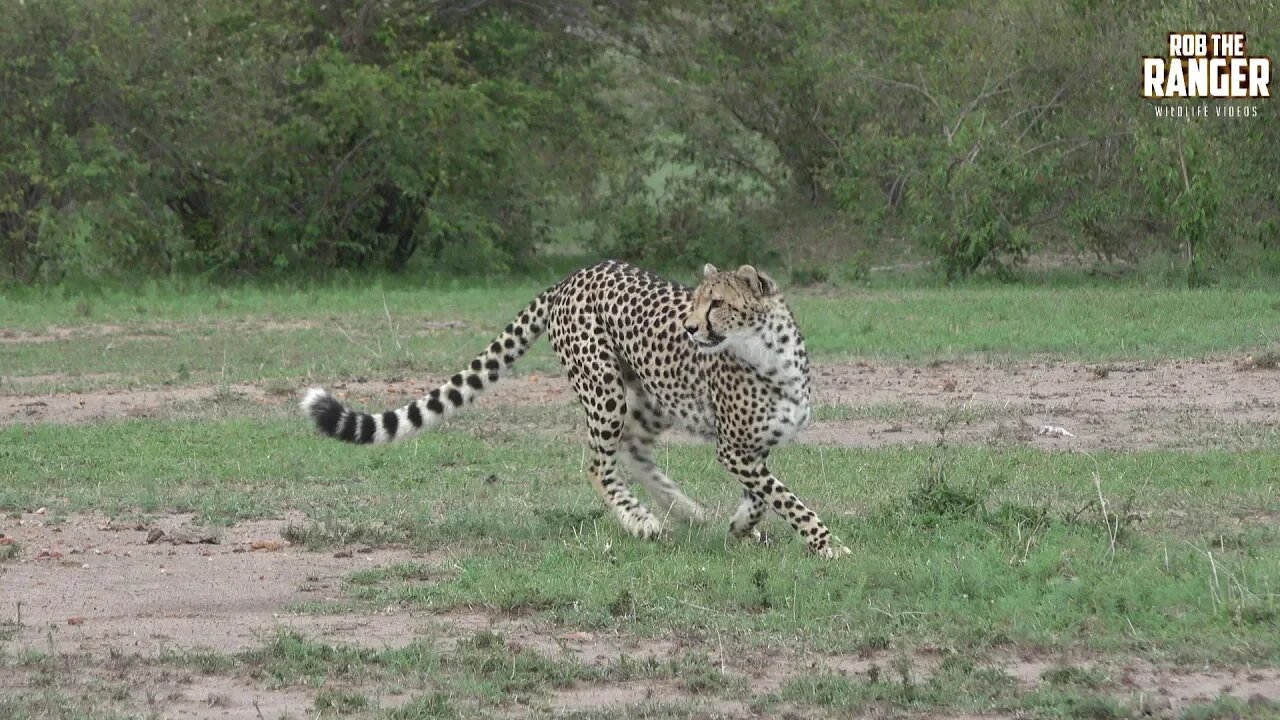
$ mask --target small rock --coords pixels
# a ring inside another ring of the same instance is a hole
[[[1036,430],[1037,435],[1055,438],[1065,437],[1072,438],[1076,436],[1064,428],[1058,426],[1046,425],[1041,425]]]
[[[181,544],[219,544],[219,539],[216,533],[206,532],[193,532],[182,528],[171,533],[166,537],[166,541],[176,545]]]
[[[67,618],[67,624],[75,626],[83,624],[85,622],[85,618],[81,616],[74,616]]]
[[[349,558],[353,557],[353,553],[349,550],[344,550],[336,551],[333,555],[334,558]]]
[[[159,528],[153,528],[149,531],[146,541],[149,545],[162,542],[174,545],[193,544],[218,544],[220,540],[216,533],[206,532],[193,532],[186,529],[180,528],[167,533]]]

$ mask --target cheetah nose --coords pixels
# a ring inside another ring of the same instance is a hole
[[[688,335],[693,336],[697,334],[698,328],[692,325],[686,325],[685,329]]]

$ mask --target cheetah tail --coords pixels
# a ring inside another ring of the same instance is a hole
[[[468,369],[452,376],[450,380],[421,398],[399,408],[374,415],[349,409],[323,388],[310,388],[299,405],[314,422],[322,434],[356,444],[386,443],[406,439],[436,424],[464,405],[469,403],[486,388],[496,382],[546,329],[552,294],[557,288],[551,288],[534,299],[481,354],[471,361]]]

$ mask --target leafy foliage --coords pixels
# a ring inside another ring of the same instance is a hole
[[[1251,54],[1267,54],[1270,40],[1260,31],[1280,20],[1273,6],[1240,1],[1215,4],[1214,9],[1173,2],[1125,8],[1086,0],[1008,0],[996,3],[848,3],[831,0],[807,3],[752,0],[744,2],[685,3],[664,16],[680,41],[653,44],[646,56],[681,82],[671,84],[681,99],[680,128],[709,156],[768,178],[773,188],[786,186],[814,202],[836,205],[870,234],[904,234],[918,239],[951,278],[987,269],[1005,278],[1035,245],[1126,260],[1157,250],[1178,250],[1193,285],[1205,277],[1210,258],[1251,238],[1272,243],[1280,213],[1272,178],[1280,151],[1263,137],[1276,123],[1274,104],[1258,103],[1259,117],[1171,121],[1154,117],[1154,104],[1134,92],[1138,69],[1133,48],[1161,49],[1168,28],[1249,27]],[[773,161],[747,163],[734,146],[744,134],[765,143]],[[1220,200],[1229,194],[1236,201],[1228,218]]]
[[[548,191],[550,156],[559,150],[549,131],[590,141],[593,131],[591,55],[573,37],[502,7],[436,6],[433,14],[410,2],[323,3],[299,0],[264,5],[224,0],[185,10],[156,0],[114,0],[90,4],[49,0],[5,5],[0,20],[11,31],[0,37],[4,150],[0,164],[0,218],[5,268],[17,280],[146,271],[198,270],[240,273],[314,267],[402,266],[417,252],[472,269],[492,269],[526,257],[540,236],[534,209]]]
[[[1191,285],[1210,282],[1225,255],[1244,246],[1275,250],[1280,226],[1275,102],[1258,102],[1243,119],[1162,120],[1133,89],[1139,73],[1134,48],[1161,49],[1168,28],[1244,28],[1251,54],[1275,54],[1274,39],[1259,31],[1280,21],[1275,5],[1232,0],[1207,6],[1169,0],[1132,7],[1086,0],[959,0],[944,3],[745,0],[699,2],[458,0],[285,0],[275,3],[217,0],[186,8],[155,0],[41,0],[0,4],[0,274],[19,283],[180,272],[236,276],[333,268],[404,267],[411,261],[482,272],[520,266],[549,240],[656,264],[754,259],[787,240],[768,238],[769,221],[811,204],[838,220],[850,245],[879,237],[909,237],[930,253],[949,278],[985,271],[1007,279],[1038,248],[1131,260],[1157,252],[1178,258],[1177,270]]]

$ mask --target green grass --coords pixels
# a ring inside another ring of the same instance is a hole
[[[1123,718],[1131,716],[1126,704],[1104,694],[1078,690],[1050,688],[1026,694],[1002,669],[977,665],[959,656],[951,655],[944,660],[940,669],[926,678],[919,678],[907,663],[890,663],[883,668],[875,667],[864,677],[849,677],[841,675],[816,675],[797,678],[787,683],[777,696],[757,703],[767,709],[783,702],[853,712],[871,706],[888,706],[923,713],[935,711],[939,708],[992,712],[1033,712],[1037,716],[1076,718]]]
[[[625,537],[584,480],[580,447],[454,431],[426,436],[412,445],[370,451],[320,440],[299,421],[133,421],[89,426],[70,432],[53,426],[0,430],[0,511],[46,506],[57,514],[100,508],[111,513],[191,511],[211,525],[302,509],[309,521],[288,531],[293,540],[318,549],[341,543],[408,543],[420,549],[448,551],[454,571],[408,564],[350,578],[351,597],[378,606],[397,603],[428,608],[480,607],[507,613],[532,613],[564,626],[609,629],[650,636],[722,634],[750,644],[796,641],[841,653],[926,644],[986,651],[1009,647],[1119,652],[1160,659],[1280,663],[1280,636],[1263,631],[1280,614],[1280,530],[1265,519],[1280,510],[1274,491],[1280,456],[1273,451],[1077,455],[983,448],[858,450],[794,447],[778,454],[772,468],[820,511],[855,553],[847,562],[827,563],[808,556],[789,528],[774,520],[765,548],[726,541],[720,521],[702,529],[673,525],[669,536],[653,544]],[[660,461],[699,499],[727,518],[739,495],[707,447],[671,445],[660,450]],[[1109,505],[1105,522],[1097,501],[1096,472]]]
[[[1280,703],[1273,698],[1254,697],[1244,701],[1234,697],[1227,696],[1218,698],[1212,701],[1195,703],[1185,709],[1179,716],[1179,720],[1265,720],[1280,716]]]
[[[528,702],[538,695],[557,688],[642,679],[670,680],[692,692],[717,692],[735,685],[704,657],[693,653],[670,661],[637,660],[625,656],[605,664],[589,666],[570,658],[552,658],[508,642],[501,635],[484,629],[459,640],[454,648],[444,652],[428,641],[416,641],[395,649],[371,650],[324,643],[290,632],[281,632],[258,649],[239,654],[232,659],[232,667],[269,686],[302,686],[322,688],[315,702],[318,712],[360,711],[374,704],[366,696],[343,688],[350,687],[413,687],[422,697],[409,705],[427,705],[406,712],[433,712],[484,716],[485,709]]]
[[[70,720],[130,720],[137,716],[125,715],[109,710],[102,709],[99,704],[52,690],[46,690],[42,692],[17,692],[0,696],[0,716],[12,720],[44,720],[49,717]]]
[[[508,320],[497,320],[466,330],[429,327],[415,329],[415,318],[404,318],[396,331],[371,323],[372,319],[351,315],[330,321],[318,320],[315,328],[264,329],[196,323],[139,333],[145,326],[104,335],[86,334],[52,342],[0,344],[0,355],[8,382],[0,382],[0,392],[16,394],[110,388],[180,386],[206,384],[261,383],[276,392],[291,393],[311,378],[333,381],[363,377],[425,383],[429,377],[455,371],[472,358]],[[543,343],[519,365],[520,372],[545,371],[557,367],[548,345]],[[13,381],[25,375],[44,375],[56,372],[58,377],[34,383]]]
[[[1280,665],[1280,539],[1275,479],[1280,476],[1280,438],[1272,428],[1195,428],[1198,450],[1079,454],[1006,447],[786,448],[771,459],[772,469],[818,510],[854,553],[841,563],[811,558],[786,524],[770,519],[763,547],[728,541],[723,529],[740,493],[706,446],[661,445],[658,462],[717,518],[706,528],[672,524],[663,539],[649,544],[626,537],[587,483],[582,443],[560,431],[582,425],[577,407],[475,407],[443,430],[397,448],[355,448],[317,438],[293,407],[298,387],[346,380],[346,396],[378,403],[399,390],[358,380],[402,380],[406,394],[458,368],[553,277],[538,281],[352,284],[221,289],[150,286],[127,293],[5,292],[5,334],[68,327],[69,337],[51,342],[0,342],[1,393],[214,385],[214,397],[158,412],[157,417],[80,426],[14,425],[0,430],[0,513],[47,506],[51,519],[93,510],[131,519],[181,510],[214,527],[298,510],[306,515],[284,534],[303,549],[404,543],[426,558],[352,573],[336,597],[289,607],[292,612],[365,614],[387,607],[519,617],[550,633],[583,630],[622,641],[649,638],[733,656],[766,656],[776,648],[891,658],[870,674],[799,673],[768,694],[749,691],[698,650],[590,666],[541,654],[484,631],[445,650],[418,636],[402,648],[366,651],[284,633],[248,654],[162,657],[185,671],[249,677],[258,687],[305,687],[319,717],[438,718],[489,717],[541,706],[558,689],[657,679],[679,697],[628,707],[627,716],[665,718],[706,715],[690,698],[699,693],[742,702],[765,715],[793,711],[838,717],[876,707],[886,715],[973,712],[1060,718],[1128,717],[1139,711],[1113,671],[1120,658],[1211,667]],[[1011,287],[972,283],[958,288],[791,291],[793,306],[819,362],[856,356],[913,364],[952,359],[1052,358],[1094,362],[1273,352],[1280,333],[1280,304],[1273,293],[1244,289],[1181,290],[1053,284]],[[0,672],[15,667],[41,680],[0,701],[0,717],[115,717],[110,708],[83,701],[88,690],[62,677],[67,660],[5,656],[4,645],[18,630],[0,625]],[[1022,407],[937,409],[909,401],[888,405],[817,408],[820,420],[1016,422]],[[1011,681],[999,662],[1025,653],[1088,658],[1088,664],[1054,666],[1033,689]],[[1268,717],[1274,706],[1223,698],[1186,709],[1187,718]],[[521,372],[559,372],[545,342],[520,367]],[[923,674],[908,661],[924,647],[943,653],[940,670]],[[234,383],[257,383],[267,402],[235,391]]]
[[[1255,290],[1186,290],[998,287],[876,292],[860,297],[797,297],[792,305],[814,355],[858,355],[920,362],[980,355],[998,358],[1044,355],[1089,362],[1135,358],[1194,357],[1270,347],[1280,341],[1280,301],[1274,293]]]
[[[73,376],[57,382],[104,373],[122,376],[79,380],[82,386],[117,386],[123,382],[149,385],[224,382],[294,382],[307,378],[364,377],[420,379],[423,375],[450,372],[475,355],[545,284],[524,282],[486,287],[453,286],[420,288],[365,286],[268,291],[251,287],[180,295],[168,290],[106,294],[89,300],[30,292],[3,299],[8,330],[40,333],[49,325],[70,328],[71,337],[53,342],[0,344],[0,364],[8,378],[57,372]],[[996,359],[1046,355],[1088,362],[1270,351],[1280,342],[1280,300],[1267,291],[1215,289],[1193,291],[1139,288],[975,287],[873,291],[791,292],[791,302],[814,356],[820,359],[856,356],[915,363],[978,356]],[[544,371],[557,367],[544,343],[521,368]],[[86,327],[95,322],[120,326],[108,334]]]

